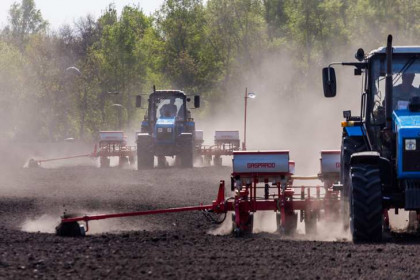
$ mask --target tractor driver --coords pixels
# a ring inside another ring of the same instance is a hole
[[[415,77],[415,73],[403,73],[402,76],[402,83],[394,87],[393,88],[393,108],[394,110],[407,108],[409,102],[411,97],[418,96],[420,96],[420,89],[416,88],[412,85]]]
[[[160,115],[167,118],[173,118],[176,116],[177,110],[177,106],[173,103],[176,101],[172,98],[171,97],[170,102],[171,103],[163,105],[160,110]]]

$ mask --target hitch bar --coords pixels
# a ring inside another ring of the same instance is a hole
[[[212,210],[214,205],[202,205],[200,206],[194,206],[174,208],[162,209],[142,211],[133,212],[119,213],[111,214],[89,215],[82,216],[78,217],[68,218],[63,217],[61,220],[62,223],[66,223],[82,221],[87,222],[87,221],[107,219],[111,218],[115,218],[135,216],[140,216],[157,214],[170,213],[180,212],[195,211]]]
[[[217,198],[211,205],[207,205],[191,206],[174,208],[151,210],[141,211],[120,213],[108,214],[92,215],[88,215],[77,217],[66,217],[64,214],[61,219],[61,224],[83,221],[85,222],[87,227],[85,231],[88,231],[88,221],[123,217],[140,216],[157,214],[170,213],[182,212],[193,211],[213,211],[217,213],[226,213],[228,209],[225,204],[225,184],[224,180],[221,180],[220,183]]]

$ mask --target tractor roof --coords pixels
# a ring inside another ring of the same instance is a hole
[[[420,46],[393,46],[393,53],[396,54],[420,54]],[[386,47],[381,47],[379,48],[371,51],[369,55],[370,56],[374,55],[375,54],[381,54],[386,52]]]
[[[152,93],[152,94],[161,95],[181,95],[185,96],[185,93],[183,91],[179,90],[157,90]]]

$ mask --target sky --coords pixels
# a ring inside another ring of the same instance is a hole
[[[56,30],[63,24],[68,24],[72,25],[79,18],[90,14],[97,18],[101,15],[102,11],[111,3],[114,3],[119,13],[120,13],[123,7],[130,4],[139,5],[145,14],[148,15],[160,8],[164,0],[35,0],[36,7],[41,11],[43,18],[49,22],[51,29]],[[0,27],[7,26],[8,14],[11,5],[15,2],[21,3],[21,0],[0,0]]]

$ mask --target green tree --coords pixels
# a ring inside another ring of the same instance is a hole
[[[220,70],[223,74],[220,84],[220,88],[222,92],[227,92],[231,84],[237,84],[236,78],[241,77],[245,69],[253,69],[267,49],[267,30],[264,18],[264,10],[260,1],[242,0],[237,0],[233,1],[227,0],[210,0],[207,4],[207,36],[206,38],[213,50],[214,56],[220,66]]]
[[[9,11],[9,25],[7,28],[13,40],[21,49],[30,34],[36,34],[45,31],[49,23],[43,19],[40,10],[36,9],[34,0],[22,0],[21,3],[14,2],[11,7]]]
[[[100,30],[100,40],[95,43],[90,52],[89,56],[91,62],[95,64],[94,70],[101,88],[98,99],[103,121],[108,121],[108,116],[115,116],[116,109],[121,110],[116,112],[120,122],[123,117],[126,124],[132,119],[135,111],[134,104],[134,95],[141,92],[145,83],[146,71],[146,66],[145,51],[139,47],[147,31],[151,26],[151,22],[138,7],[128,6],[124,7],[120,17],[118,18],[115,7],[111,5],[98,21]],[[116,91],[119,95],[113,96],[106,93],[112,91]],[[112,107],[113,102],[123,105],[123,107]]]
[[[189,91],[196,91],[201,90],[201,86],[207,74],[204,67],[203,45],[205,44],[204,31],[205,21],[203,4],[201,0],[167,0],[163,5],[157,17],[157,29],[164,43],[162,67],[161,71],[165,73],[171,81],[173,86]]]

